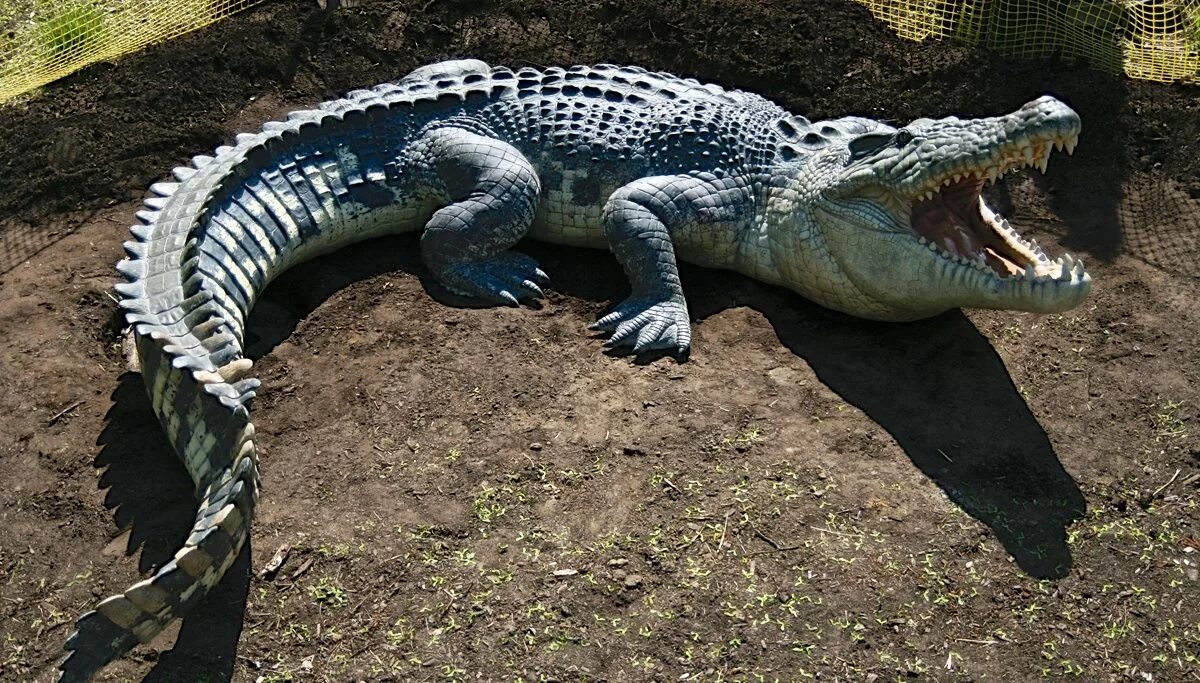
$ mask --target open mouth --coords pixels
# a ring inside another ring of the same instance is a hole
[[[980,193],[985,185],[994,182],[1005,172],[1023,166],[1031,166],[1044,171],[1052,148],[1074,150],[1076,137],[1069,134],[1016,145],[994,163],[932,179],[929,184],[933,188],[917,193],[910,206],[910,224],[922,243],[943,257],[991,274],[998,278],[1042,282],[1053,280],[1064,284],[1084,280],[1087,276],[1082,262],[1066,254],[1053,261],[1034,240],[1026,240],[1002,218],[990,210],[981,200]]]

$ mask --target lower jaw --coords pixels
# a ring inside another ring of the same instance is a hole
[[[910,292],[907,297],[897,296],[901,291],[900,286],[880,287],[879,273],[872,273],[870,281],[864,282],[853,274],[848,277],[862,296],[881,303],[872,310],[848,310],[845,306],[830,306],[866,318],[885,321],[904,322],[929,318],[953,309],[992,309],[1044,314],[1060,313],[1078,306],[1088,295],[1091,285],[1090,278],[1068,282],[1049,280],[1029,280],[1022,277],[1002,278],[976,269],[947,262],[946,267],[933,266],[907,276],[908,282],[925,280],[928,284]],[[893,282],[906,279],[904,273],[893,273],[894,277],[885,278]],[[926,280],[920,275],[933,275]]]

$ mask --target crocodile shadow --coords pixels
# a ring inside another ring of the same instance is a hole
[[[119,378],[98,444],[101,448],[93,464],[104,469],[99,485],[107,490],[104,503],[113,513],[117,526],[130,534],[124,552],[132,556],[140,550],[139,571],[144,574],[169,561],[186,539],[194,520],[196,504],[191,480],[160,429],[139,374],[126,372]],[[249,591],[250,548],[248,543],[221,582],[183,620],[173,649],[160,655],[152,671],[143,680],[147,683],[193,680],[197,671],[204,671],[212,681],[231,679]]]
[[[1003,363],[987,339],[958,311],[909,324],[876,323],[829,311],[781,288],[763,285],[735,274],[682,266],[682,277],[693,319],[701,320],[730,307],[748,306],[763,313],[786,348],[807,361],[824,384],[887,431],[917,467],[963,510],[988,526],[1023,570],[1036,578],[1063,578],[1073,562],[1066,541],[1066,528],[1087,511],[1080,488],[1061,465],[1046,434],[1015,387]],[[542,262],[560,290],[585,299],[614,301],[624,296],[622,272],[611,257],[601,259],[541,245],[529,245],[527,251]]]
[[[1000,357],[988,341],[959,310],[925,320],[906,324],[869,322],[824,309],[786,291],[746,281],[742,287],[730,282],[725,288],[736,300],[727,303],[700,296],[692,313],[700,318],[715,312],[705,304],[746,305],[764,314],[783,344],[807,362],[824,385],[861,410],[894,438],[911,461],[965,512],[987,525],[1021,568],[1035,578],[1062,578],[1073,563],[1066,541],[1066,528],[1086,513],[1086,503],[1075,481],[1062,467],[1047,436],[1014,385]]]
[[[1015,387],[1001,359],[984,336],[958,311],[917,323],[890,325],[850,320],[808,304],[771,300],[757,307],[773,325],[782,343],[809,363],[820,380],[891,434],[914,464],[967,513],[989,526],[1023,571],[1037,578],[1062,578],[1073,562],[1066,541],[1066,528],[1086,513],[1086,504],[1077,484],[1061,465],[1046,434]]]
[[[1066,527],[1085,513],[1086,505],[1078,486],[1061,465],[1046,434],[1019,393],[991,344],[960,311],[909,324],[875,323],[828,311],[780,288],[766,286],[733,274],[683,265],[683,279],[693,317],[701,320],[729,307],[749,306],[763,313],[787,348],[807,361],[822,382],[890,433],[914,464],[966,512],[988,526],[1023,570],[1038,579],[1064,577],[1073,562],[1066,541]],[[406,272],[420,278],[430,296],[453,307],[463,303],[432,284],[420,264],[415,236],[406,235],[355,245],[289,271],[267,290],[250,318],[246,349],[252,358],[260,357],[289,336],[297,323],[337,290],[353,282],[391,271]],[[517,247],[540,261],[553,280],[553,289],[583,300],[614,303],[627,293],[626,280],[611,253],[526,242]]]

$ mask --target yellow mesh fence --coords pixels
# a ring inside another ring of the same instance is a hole
[[[204,26],[257,3],[262,0],[0,0],[0,102],[69,74],[89,64],[118,57]]]
[[[906,38],[914,40],[947,37],[986,46],[1008,56],[1021,57],[1063,56],[1084,59],[1098,68],[1146,80],[1200,82],[1200,0],[856,0]],[[0,102],[49,82],[97,61],[111,59],[212,23],[262,0],[0,0]]]
[[[906,39],[919,41],[943,36],[985,46],[1003,55],[1024,58],[1066,57],[1085,60],[1096,68],[1140,79],[1164,82],[1200,82],[1200,0],[857,0]]]

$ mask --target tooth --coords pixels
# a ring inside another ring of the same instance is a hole
[[[1022,148],[1023,157],[1025,162],[1026,166],[1032,166],[1034,163],[1034,151],[1031,145]]]
[[[956,174],[953,174],[953,180],[956,184],[957,183],[961,180],[962,176],[962,175],[958,173],[954,173]]]
[[[1056,139],[1053,144],[1056,151],[1062,151],[1064,147],[1064,142],[1060,139]]]
[[[1084,264],[1082,260],[1078,260],[1075,265],[1075,267],[1072,272],[1077,275],[1082,276],[1086,271]]]
[[[925,245],[928,241],[926,237],[922,236],[919,236],[918,240],[920,245]]]
[[[1077,143],[1077,138],[1073,137],[1066,141],[1065,146],[1066,151],[1068,155],[1072,155],[1076,147]]]
[[[958,178],[956,175],[953,181],[949,177],[944,180],[942,184],[943,186],[947,186],[951,185],[952,182],[957,182]]]
[[[1024,275],[1026,279],[1032,280],[1036,278],[1035,270],[1032,264],[1027,264],[1025,268]]]
[[[994,166],[987,169],[987,178],[990,183],[995,183],[998,178],[999,172],[997,167]]]
[[[1039,165],[1039,169],[1042,173],[1046,172],[1048,166],[1048,162],[1051,154],[1051,150],[1049,146],[1045,146]]]

